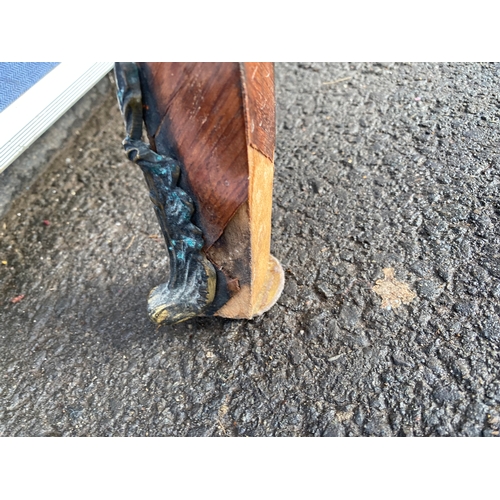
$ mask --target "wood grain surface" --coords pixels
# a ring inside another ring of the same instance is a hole
[[[247,124],[247,139],[249,144],[263,154],[272,161],[274,161],[274,156],[276,136],[275,96],[274,75],[274,67],[273,63],[262,63],[248,62],[242,64],[242,77],[243,93],[245,101],[245,115]]]
[[[271,220],[276,118],[275,113],[274,70],[273,63],[139,63],[146,129],[151,145],[157,152],[174,154],[181,162],[180,186],[192,195],[195,206],[194,223],[203,231],[206,255],[225,277],[230,300],[217,314],[225,317],[250,318],[270,308],[281,292],[283,284],[283,273],[279,264],[270,254]]]
[[[215,253],[211,256],[223,263],[227,275],[238,281],[239,289],[231,298],[215,315],[233,318],[251,318],[259,315],[271,308],[279,297],[284,287],[284,274],[280,264],[270,253],[271,231],[272,197],[274,166],[271,160],[250,145],[248,149],[249,171],[249,197],[228,225],[222,237],[211,249]]]
[[[240,205],[248,198],[248,165],[240,67],[239,63],[141,63],[144,85],[145,120],[150,140],[160,154],[172,149],[184,166],[180,185],[194,196],[196,207],[195,224],[202,229],[205,239],[205,247],[209,248],[221,235],[225,227]]]

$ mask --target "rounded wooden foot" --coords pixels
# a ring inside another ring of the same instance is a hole
[[[273,255],[269,255],[269,275],[268,280],[258,294],[253,313],[253,316],[257,316],[266,312],[277,302],[284,288],[284,272],[280,263]]]
[[[270,309],[278,300],[283,290],[284,284],[284,273],[280,262],[273,256],[269,254],[268,271],[266,278],[260,288],[251,290],[250,285],[245,285],[214,315],[226,318],[237,319],[251,319],[264,313]]]

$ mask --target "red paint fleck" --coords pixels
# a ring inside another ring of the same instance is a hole
[[[26,295],[23,294],[19,295],[11,299],[11,303],[17,303],[21,301],[25,296]]]
[[[50,225],[50,221],[48,220],[43,220],[43,225],[48,226]]]

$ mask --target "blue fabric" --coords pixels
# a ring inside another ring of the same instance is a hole
[[[0,62],[0,113],[11,104],[55,67],[60,63],[56,62]]]

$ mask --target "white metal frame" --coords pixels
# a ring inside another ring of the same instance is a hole
[[[112,62],[62,62],[47,74],[43,78],[0,113],[0,173],[18,157],[39,137],[72,106],[114,67]]]

